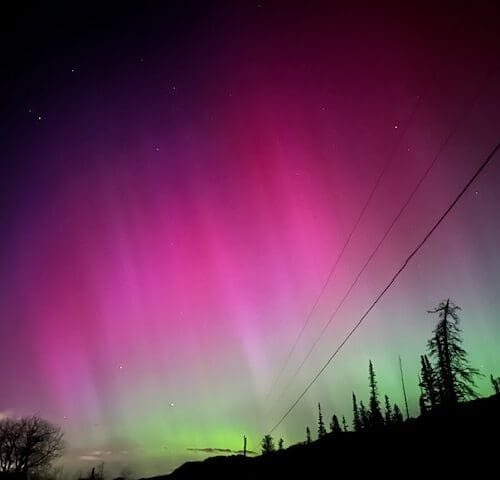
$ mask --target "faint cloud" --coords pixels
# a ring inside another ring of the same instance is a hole
[[[92,455],[84,455],[77,457],[81,460],[86,461],[97,461],[101,460],[101,458],[100,456]]]

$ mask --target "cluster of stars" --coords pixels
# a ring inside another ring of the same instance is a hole
[[[40,113],[34,112],[36,111],[32,108],[29,108],[28,111],[28,113],[32,115],[39,121],[43,120],[42,119],[42,115]]]

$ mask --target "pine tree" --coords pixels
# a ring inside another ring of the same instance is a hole
[[[427,408],[433,409],[437,407],[439,403],[439,391],[436,379],[436,374],[427,356],[428,355],[421,355],[421,369],[419,385],[421,387],[423,400],[425,404],[426,410]]]
[[[420,413],[422,415],[426,415],[428,411],[428,408],[425,399],[424,395],[421,393],[419,397],[419,401]]]
[[[368,429],[370,426],[370,417],[362,401],[360,401],[360,416],[362,427],[362,429]]]
[[[386,425],[390,425],[392,422],[393,418],[393,414],[391,405],[389,399],[387,395],[385,395],[385,423]]]
[[[369,412],[369,422],[371,427],[378,428],[382,426],[384,422],[380,407],[380,403],[378,397],[378,391],[375,372],[371,359],[369,362],[369,381],[370,389]]]
[[[284,442],[282,438],[280,438],[278,444],[278,450],[283,450],[283,446]]]
[[[332,433],[337,434],[342,432],[342,427],[341,429],[340,424],[337,416],[335,414],[332,416],[332,420],[330,424],[330,428]]]
[[[309,428],[307,425],[306,430],[306,444],[310,444],[312,440],[311,439],[311,433]]]
[[[393,413],[392,422],[395,424],[400,424],[404,422],[403,416],[399,407],[397,404],[394,404],[393,409]]]
[[[362,424],[358,406],[356,396],[353,391],[352,395],[353,409],[353,429],[356,433],[357,432],[361,431],[363,426]]]
[[[261,446],[262,454],[268,454],[273,452],[276,450],[275,447],[273,437],[270,435],[265,435],[263,439],[262,438]]]
[[[462,346],[462,333],[459,327],[459,318],[457,313],[461,308],[449,300],[442,302],[433,310],[427,313],[437,313],[440,319],[433,332],[433,336],[428,342],[428,352],[436,361],[436,372],[439,385],[441,405],[452,406],[458,402],[477,397],[474,379],[479,374],[478,370],[470,366],[466,352]]]
[[[323,420],[320,403],[318,403],[318,439],[324,438],[325,437],[327,433]]]
[[[348,432],[348,427],[345,416],[343,414],[342,419],[342,427],[344,432]]]
[[[500,377],[495,378],[491,373],[490,376],[490,380],[494,390],[495,394],[499,394],[500,392]]]

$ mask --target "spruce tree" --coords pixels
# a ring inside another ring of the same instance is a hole
[[[324,423],[321,410],[321,406],[319,402],[318,405],[318,439],[324,438],[326,436],[327,432]]]
[[[306,444],[310,444],[312,440],[311,439],[311,433],[309,428],[307,425],[306,430]]]
[[[419,397],[419,401],[420,415],[424,415],[427,414],[428,410],[427,403],[426,403],[424,395],[421,393]]]
[[[400,424],[404,422],[403,416],[399,407],[397,404],[394,404],[393,409],[393,413],[392,422],[395,424]]]
[[[389,399],[387,395],[385,395],[385,423],[386,425],[390,425],[392,423],[393,415],[392,408]]]
[[[283,450],[283,446],[284,442],[282,438],[280,438],[278,444],[278,450]]]
[[[500,392],[500,377],[495,378],[491,373],[490,376],[490,380],[495,393],[495,394],[499,394]]]
[[[423,401],[428,408],[433,409],[437,407],[439,403],[439,391],[436,379],[436,374],[427,356],[428,355],[421,355],[421,368],[419,385],[422,390]]]
[[[332,416],[332,420],[330,424],[330,428],[332,433],[337,434],[342,432],[342,429],[339,422],[338,418],[335,414]]]
[[[263,439],[262,440],[261,445],[262,455],[271,453],[275,451],[275,447],[273,437],[270,435],[265,435]]]
[[[380,403],[378,397],[378,391],[375,372],[371,359],[369,362],[369,384],[370,388],[369,411],[369,422],[371,427],[378,428],[382,426],[384,422],[380,407]]]
[[[363,426],[362,425],[361,419],[357,402],[356,396],[353,391],[352,395],[353,409],[353,429],[356,433],[357,432],[361,431]]]
[[[433,336],[428,342],[428,350],[431,357],[435,359],[436,365],[435,369],[439,385],[441,405],[452,406],[458,402],[477,397],[474,379],[479,374],[478,370],[470,366],[467,357],[467,353],[462,346],[462,334],[459,324],[458,312],[461,308],[449,300],[441,302],[434,310],[427,312],[439,315],[439,321],[433,332]]]
[[[348,427],[345,416],[343,414],[342,419],[342,424],[343,430],[344,432],[348,432]]]
[[[367,411],[362,401],[360,401],[360,416],[362,427],[362,429],[368,429],[371,425],[369,413]]]

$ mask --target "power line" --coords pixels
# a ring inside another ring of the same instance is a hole
[[[500,148],[500,142],[493,149],[473,175],[433,226],[424,237],[423,239],[409,255],[391,279],[354,326],[349,332],[344,339],[328,359],[304,390],[280,419],[269,432],[271,434],[285,419],[292,411],[340,351],[360,326],[371,311],[394,283],[399,276],[405,269],[411,260],[418,252],[448,215],[476,179],[486,167]]]
[[[392,162],[397,151],[414,119],[416,113],[422,101],[422,96],[419,96],[410,115],[406,126],[402,131],[400,136],[393,149],[389,155],[381,171],[378,176],[374,185],[357,218],[336,259],[314,302],[302,326],[300,331],[286,357],[281,368],[276,376],[266,397],[266,401],[269,398],[282,376],[292,356],[295,351],[302,336],[314,312],[341,260],[353,236],[365,214],[388,168]]]
[[[488,70],[485,76],[481,82],[471,103],[469,109],[467,104],[459,118],[447,136],[441,144],[428,167],[424,172],[406,200],[367,259],[342,298],[337,305],[310,348],[281,393],[280,397],[284,395],[297,376],[298,375],[320,341],[328,328],[358,282],[358,281],[381,247],[397,222],[403,214],[408,206],[434,166],[451,139],[456,133],[469,112],[483,92],[483,88],[485,83],[489,78],[493,70]]]
[[[407,397],[405,385],[403,371],[401,355],[399,355],[399,366],[401,379],[402,389],[405,404],[406,416],[408,420],[410,417]]]

